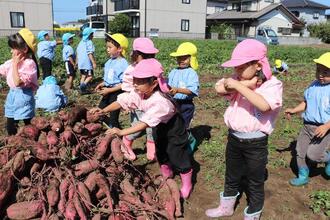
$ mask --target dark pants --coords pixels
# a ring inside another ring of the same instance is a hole
[[[195,109],[195,105],[194,105],[192,100],[182,100],[176,99],[176,101],[178,105],[179,110],[184,120],[185,126],[188,129],[190,126],[191,121],[193,117]]]
[[[188,150],[188,134],[186,129],[184,125],[184,121],[180,114],[176,114],[166,123],[161,123],[156,126],[153,130],[153,135],[155,143],[156,149],[156,155],[159,163],[162,164],[169,163],[174,169],[180,173],[185,173],[189,172],[192,168],[191,161],[191,157]]]
[[[39,60],[40,64],[43,74],[42,78],[44,79],[52,74],[52,62],[51,60],[44,57],[41,57]]]
[[[8,135],[16,135],[17,131],[17,127],[18,127],[19,120],[14,120],[14,118],[7,118],[7,124],[6,126]],[[26,125],[30,124],[31,119],[25,119],[23,120],[25,124]]]
[[[224,196],[235,196],[240,188],[241,181],[244,176],[247,180],[247,195],[249,203],[248,213],[253,213],[259,211],[263,208],[265,195],[264,192],[264,185],[268,151],[267,145],[268,143],[268,136],[262,138],[250,139],[241,139],[229,133],[228,137],[228,141],[226,149],[226,166],[225,183]]]
[[[106,107],[117,100],[117,96],[123,92],[124,91],[121,90],[114,92],[107,95],[103,97],[100,103],[99,104],[99,108],[103,109],[104,108]],[[110,113],[110,114],[108,123],[109,127],[115,127],[120,128],[119,119],[120,110],[117,110]]]

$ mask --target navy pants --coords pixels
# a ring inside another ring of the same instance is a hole
[[[189,129],[191,121],[194,115],[195,107],[195,106],[192,100],[184,100],[176,99],[177,105],[178,103],[178,108],[184,120],[185,128]]]
[[[104,96],[99,104],[99,108],[103,109],[104,108],[106,107],[117,100],[118,95],[122,93],[124,91],[120,90],[112,93],[107,94],[109,95]],[[110,113],[108,125],[112,128],[113,127],[120,128],[119,118],[120,110],[121,109],[114,111]]]

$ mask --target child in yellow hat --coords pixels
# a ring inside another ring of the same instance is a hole
[[[311,160],[317,162],[326,162],[325,172],[330,178],[330,154],[329,150],[330,136],[330,64],[330,51],[321,55],[318,59],[314,59],[316,66],[316,78],[304,92],[304,100],[294,108],[289,108],[285,110],[286,114],[290,115],[303,112],[303,121],[304,125],[297,139],[296,149],[297,153],[298,177],[290,180],[290,184],[294,186],[299,186],[307,184],[309,181],[309,169],[306,163],[306,156]]]
[[[273,74],[287,74],[288,72],[289,67],[288,66],[285,62],[279,59],[276,59],[275,61],[275,65],[273,69]]]
[[[127,60],[125,59],[126,51],[128,47],[128,42],[127,38],[123,35],[118,33],[110,35],[106,33],[106,51],[110,58],[105,64],[104,71],[103,82],[102,82],[96,86],[95,91],[101,95],[102,99],[99,104],[99,108],[103,109],[112,103],[116,101],[119,94],[123,92],[121,86],[123,79],[123,74],[128,66]],[[120,128],[119,117],[120,109],[115,111],[110,114],[109,122],[109,127],[115,127]]]
[[[174,96],[174,98],[178,104],[181,113],[184,119],[186,128],[189,129],[191,121],[193,117],[195,109],[195,106],[193,102],[193,98],[198,96],[199,92],[199,79],[198,75],[196,71],[198,69],[197,52],[197,47],[193,43],[189,42],[183,42],[177,49],[177,51],[170,54],[171,56],[176,57],[177,61],[178,67],[172,70],[169,74],[168,83],[171,88],[169,93]],[[189,136],[190,150],[194,151],[196,144],[196,140],[189,131]]]
[[[36,58],[34,54],[36,51],[36,39],[32,32],[29,29],[23,28],[19,32],[8,37],[8,44],[11,49],[12,58],[0,66],[0,76],[5,77],[8,85],[10,89],[7,96],[5,104],[5,116],[7,119],[7,124],[6,126],[8,135],[16,135],[19,120],[23,120],[25,124],[30,124],[31,119],[35,116],[35,108],[34,91],[36,91],[38,87],[37,75],[39,74],[39,71]]]

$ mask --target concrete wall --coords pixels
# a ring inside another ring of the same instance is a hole
[[[315,44],[320,44],[322,43],[320,39],[316,38],[305,37],[301,37],[285,36],[279,36],[278,38],[280,46],[281,45],[298,45]]]
[[[53,27],[52,8],[52,4],[51,0],[1,0],[0,3],[0,36],[7,36],[14,33],[18,32],[21,28],[11,28],[10,12],[20,12],[24,13],[25,27],[30,29],[32,32],[36,33],[41,30],[45,30],[52,31]]]

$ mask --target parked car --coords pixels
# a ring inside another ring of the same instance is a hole
[[[256,33],[256,36],[252,37],[237,37],[237,41],[240,42],[244,40],[245,39],[255,39],[262,42],[263,43],[267,45],[277,45],[279,44],[278,37],[275,31],[270,28],[269,28],[262,27],[258,29]]]
[[[88,22],[82,25],[80,29],[81,29],[81,32],[84,28],[89,27],[95,30],[94,37],[97,38],[104,38],[105,36],[106,31],[105,27],[105,23],[100,21],[92,21]]]

